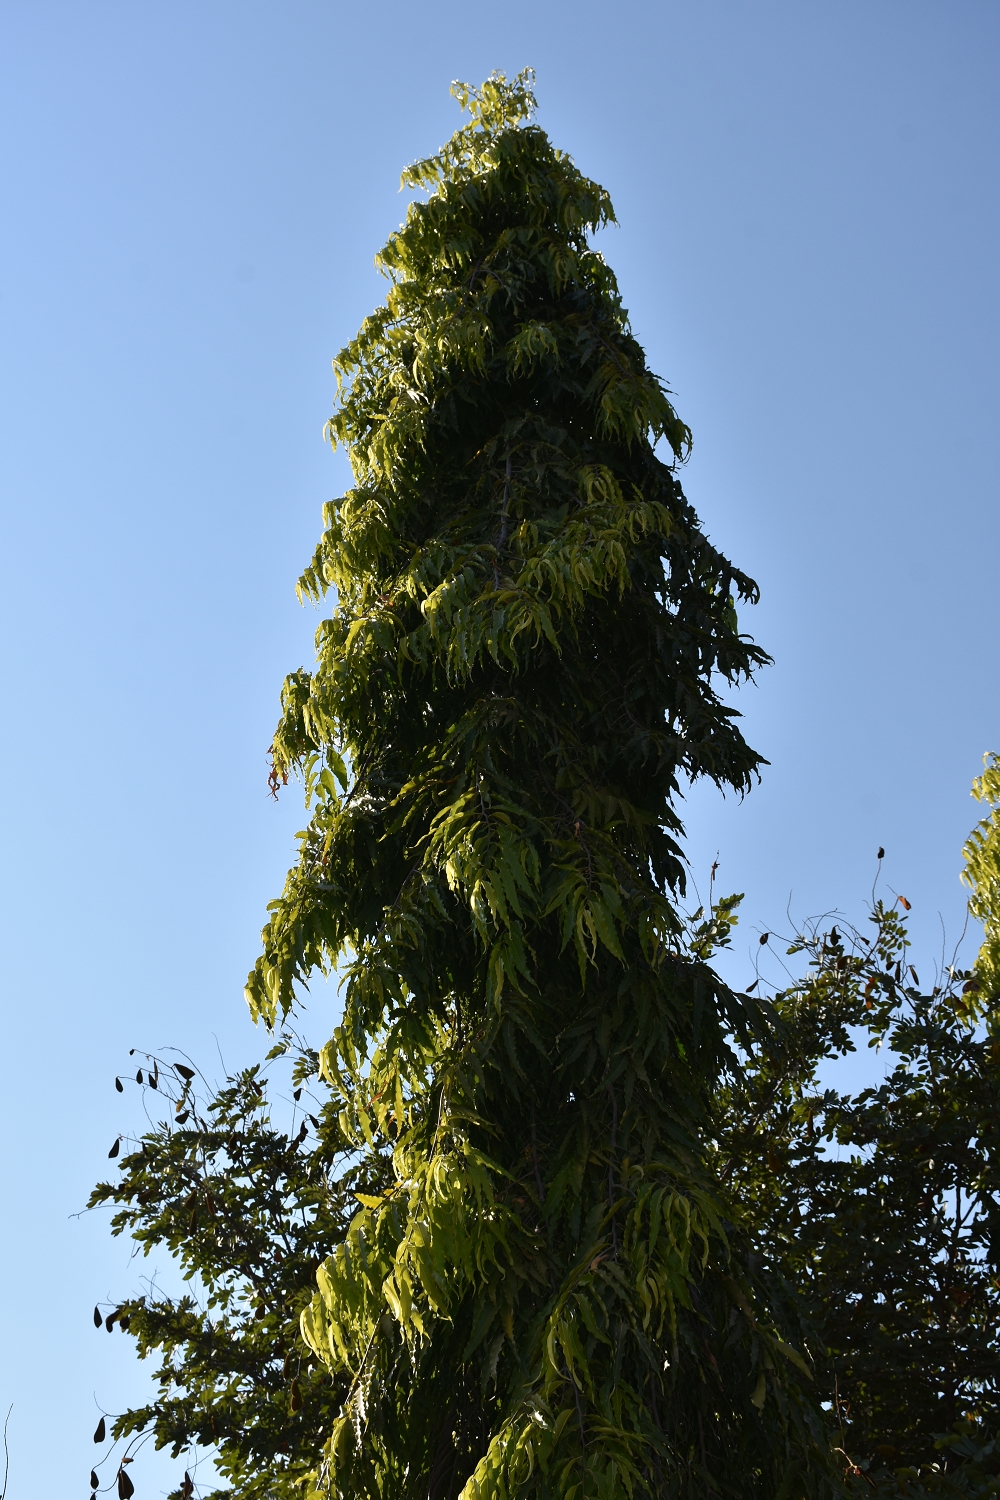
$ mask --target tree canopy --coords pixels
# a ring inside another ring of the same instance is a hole
[[[859,1141],[878,1110],[896,1110],[904,1139],[906,1083],[882,1103],[807,1102],[818,1062],[870,1016],[921,1054],[942,1029],[915,989],[906,1017],[875,958],[898,960],[900,926],[880,910],[876,943],[847,955],[839,939],[810,940],[817,974],[772,1004],[727,988],[710,965],[735,920],[736,896],[686,921],[678,794],[696,776],[745,792],[761,764],[720,693],[768,660],[736,618],[757,588],[709,543],[677,479],[691,437],[633,335],[613,275],[590,237],[614,219],[610,201],[532,121],[531,77],[454,88],[469,121],[438,154],[403,173],[419,196],[379,257],[389,295],[336,360],[340,396],[328,433],[350,456],[353,487],[325,508],[323,537],[299,584],[303,597],[334,602],[318,631],[316,665],[288,676],[272,750],[274,788],[301,773],[310,811],[297,862],[271,911],[247,994],[253,1016],[281,1029],[315,973],[336,974],[344,1011],[329,1042],[300,1056],[295,1086],[312,1090],[314,1114],[290,1135],[271,1123],[259,1069],[198,1104],[189,1069],[175,1070],[176,1114],[123,1159],[123,1178],[94,1192],[146,1247],[165,1243],[204,1288],[204,1299],[134,1299],[111,1316],[164,1358],[158,1401],[117,1421],[116,1435],[152,1428],[159,1443],[214,1442],[234,1495],[567,1500],[717,1493],[762,1500],[831,1496],[846,1483],[823,1402],[869,1446],[847,1468],[868,1474],[881,1438],[919,1468],[927,1454],[857,1353],[857,1327],[831,1332],[821,1310],[854,1266],[797,1230],[804,1213],[835,1226],[846,1187],[811,1143],[828,1128]],[[964,1280],[983,1242],[967,1224],[958,1231]],[[955,1010],[953,1061],[973,1044]],[[985,1320],[965,1352],[989,1358]],[[874,1205],[885,1173],[879,1165],[865,1192]]]
[[[758,1012],[682,949],[674,893],[684,887],[675,801],[682,775],[746,790],[758,763],[717,692],[767,658],[738,628],[734,598],[755,599],[756,587],[708,543],[674,473],[690,437],[630,330],[613,275],[588,238],[613,218],[609,198],[531,123],[530,79],[495,76],[480,90],[456,89],[471,122],[403,181],[426,192],[380,255],[390,294],[336,361],[342,395],[329,434],[349,451],[355,487],[327,508],[325,533],[299,588],[311,598],[336,589],[336,609],[317,634],[317,668],[290,676],[273,749],[276,777],[301,767],[314,805],[301,856],[264,932],[264,952],[247,987],[252,1010],[272,1025],[295,1005],[295,983],[334,967],[343,980],[344,1019],[319,1057],[346,1151],[366,1154],[372,1181],[346,1237],[324,1261],[302,1331],[318,1358],[349,1384],[316,1484],[341,1494],[598,1495],[734,1484],[770,1495],[821,1451],[799,1388],[807,1364],[798,1343],[780,1332],[772,1289],[753,1270],[731,1210],[703,1163],[708,1100],[728,1056],[726,1034],[748,1035]]]

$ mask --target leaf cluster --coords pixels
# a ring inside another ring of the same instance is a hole
[[[970,913],[984,924],[984,939],[976,961],[976,974],[986,990],[994,994],[1000,992],[1000,755],[986,755],[983,774],[973,782],[972,795],[988,807],[988,812],[973,831],[963,850],[965,861],[963,879],[972,889],[969,905]]]

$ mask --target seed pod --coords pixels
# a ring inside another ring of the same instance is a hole
[[[183,1125],[189,1118],[190,1111],[184,1110],[176,1116],[176,1123]]]
[[[885,856],[885,852],[884,848],[880,846],[877,853],[877,858],[880,862]]]
[[[117,1317],[117,1310],[108,1315],[105,1321],[105,1326],[109,1334],[112,1330]]]
[[[141,1068],[137,1070],[136,1077],[136,1082],[141,1085],[143,1082],[143,1076]]]
[[[120,1078],[116,1076],[115,1081],[115,1087],[117,1092],[122,1093],[124,1090],[123,1085]]]
[[[302,1090],[301,1086],[293,1091],[293,1098],[297,1103],[301,1096]]]
[[[302,1406],[302,1397],[298,1381],[297,1379],[293,1379],[290,1388],[290,1409],[292,1413],[298,1412]]]
[[[103,1318],[97,1306],[95,1306],[93,1316],[94,1324],[96,1328],[100,1328],[103,1322]]]
[[[92,1490],[97,1490],[99,1486],[99,1482],[95,1471],[93,1469],[90,1474],[90,1483]]]
[[[102,1415],[95,1431],[93,1441],[98,1444],[106,1440],[106,1425],[104,1416]]]
[[[769,938],[769,933],[764,933],[759,939],[760,946],[767,943]]]
[[[135,1493],[133,1483],[124,1468],[120,1468],[118,1476],[118,1490],[119,1500],[130,1500]]]
[[[188,1083],[195,1075],[194,1069],[180,1063],[174,1065],[177,1073]]]
[[[117,1157],[119,1153],[121,1141],[121,1137],[117,1137],[108,1154],[109,1160]]]

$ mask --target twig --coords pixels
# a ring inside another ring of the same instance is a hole
[[[0,1500],[5,1500],[9,1471],[9,1451],[7,1437],[7,1430],[14,1403],[11,1403],[4,1423],[3,1432],[3,1442],[5,1458],[5,1468],[3,1485],[0,1491]]]

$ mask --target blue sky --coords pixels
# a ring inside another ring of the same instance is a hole
[[[2,1065],[5,1336],[0,1405],[13,1404],[11,1497],[39,1484],[54,1494],[84,1493],[98,1403],[116,1411],[145,1389],[126,1340],[93,1331],[93,1302],[138,1290],[140,1271],[97,1216],[74,1220],[117,1132],[142,1125],[138,1097],[112,1087],[132,1048],[181,1046],[207,1064],[248,1060],[262,1049],[240,998],[267,901],[279,889],[302,813],[293,790],[276,807],[266,796],[266,756],[283,673],[309,660],[316,615],[297,606],[292,587],[345,470],[321,441],[334,390],[329,360],[383,293],[371,257],[404,213],[398,171],[442,142],[459,121],[449,81],[535,66],[543,127],[612,193],[621,225],[601,237],[641,339],[696,436],[685,485],[711,536],[762,585],[763,603],[745,622],[776,661],[740,699],[750,737],[772,764],[744,805],[697,787],[688,802],[692,866],[700,877],[719,851],[721,887],[748,892],[733,974],[745,982],[758,931],[829,908],[860,911],[883,843],[886,881],[912,901],[917,952],[932,960],[963,920],[959,848],[977,813],[967,791],[985,750],[1000,747],[993,575],[998,554],[998,10],[975,0],[790,0],[453,5],[174,2],[10,0],[0,13],[0,494],[3,503],[2,690],[7,768],[3,808],[4,1038]],[[139,1500],[175,1484],[179,1466],[143,1456],[135,1475]],[[321,1039],[333,996],[317,993],[305,1026]]]

